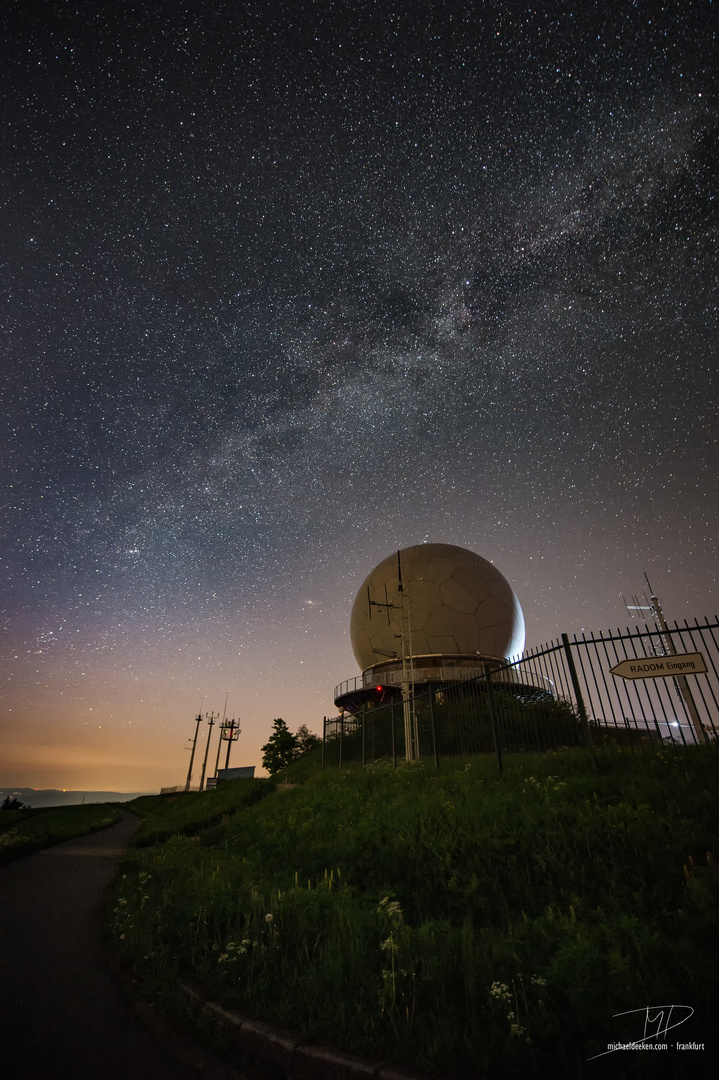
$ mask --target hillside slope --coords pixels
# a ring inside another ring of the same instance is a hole
[[[116,807],[100,804],[90,804],[83,806],[67,806],[51,808],[8,810],[0,812],[0,866],[22,856],[107,827],[120,819]]]
[[[706,1043],[719,982],[717,836],[717,747],[698,750],[675,748],[641,756],[619,755],[597,775],[580,752],[512,757],[500,777],[491,758],[436,775],[421,764],[317,774],[290,790],[276,790],[273,781],[240,781],[211,793],[135,802],[146,820],[117,887],[110,921],[121,952],[140,974],[171,996],[179,978],[189,979],[221,1002],[350,1049],[372,1051],[430,1072],[471,1075],[617,1076],[617,1055],[586,1064],[612,1041],[641,1038],[637,1016],[613,1016],[660,1002],[688,1003],[695,1013],[682,1027],[681,1038]],[[656,1075],[657,1053],[621,1055],[625,1075]],[[702,1061],[692,1058],[693,1077]]]

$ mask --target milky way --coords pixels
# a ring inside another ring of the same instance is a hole
[[[0,782],[135,787],[182,781],[193,713],[228,705],[246,724],[237,762],[256,762],[275,715],[318,729],[337,682],[356,673],[347,628],[354,592],[371,568],[392,550],[425,540],[463,545],[496,562],[520,596],[531,644],[567,632],[627,624],[621,596],[639,590],[646,569],[672,618],[712,614],[716,604],[717,91],[715,12],[707,2],[567,4],[278,3],[101,5],[56,3],[3,5],[3,263],[5,623],[3,661],[10,756]]]

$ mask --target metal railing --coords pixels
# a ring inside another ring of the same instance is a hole
[[[689,745],[716,741],[719,730],[719,620],[636,628],[569,638],[566,634],[542,647],[526,651],[518,661],[492,667],[468,680],[443,683],[444,669],[431,668],[432,685],[414,694],[406,703],[400,700],[372,707],[368,704],[355,714],[323,719],[323,767],[339,767],[352,761],[365,764],[382,757],[393,760],[433,758],[438,767],[441,758],[494,753],[501,769],[503,754],[520,751],[583,747],[595,755],[598,748],[634,750],[654,743]]]
[[[411,670],[412,681],[416,683],[437,682],[467,682],[484,677],[485,663],[455,665],[449,663],[445,665],[425,667],[420,663],[414,663]],[[403,676],[401,669],[390,669],[378,672],[370,671],[338,684],[333,692],[335,700],[348,694],[376,686],[388,686],[401,687]],[[507,669],[506,680],[511,682],[536,680],[536,688],[553,694],[553,681],[544,675],[539,675],[526,666],[522,660]]]

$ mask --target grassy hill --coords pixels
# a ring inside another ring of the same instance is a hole
[[[118,820],[119,816],[115,807],[99,804],[81,806],[70,806],[42,809],[0,810],[0,866],[21,856],[106,827]]]
[[[111,931],[129,965],[165,999],[174,996],[179,978],[191,981],[217,1001],[348,1049],[372,1052],[432,1073],[455,1075],[586,1077],[664,1075],[672,1052],[620,1053],[587,1062],[613,1042],[643,1037],[643,1014],[615,1015],[667,1003],[690,1005],[695,1015],[667,1038],[708,1042],[719,983],[719,913],[717,747],[660,749],[640,755],[618,754],[595,773],[582,751],[508,756],[502,776],[489,756],[437,773],[421,764],[317,773],[319,757],[303,759],[274,780],[237,781],[213,792],[139,799],[129,805],[145,819],[113,894]],[[692,1077],[704,1061],[699,1052],[691,1058]],[[279,791],[276,779],[297,784]]]

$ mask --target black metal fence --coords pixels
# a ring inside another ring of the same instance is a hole
[[[636,750],[656,743],[686,745],[715,741],[719,730],[719,621],[715,620],[639,629],[560,638],[541,648],[527,650],[520,660],[500,666],[485,666],[485,675],[462,683],[435,683],[405,700],[397,699],[353,714],[323,719],[323,768],[386,760],[433,759],[438,768],[442,758],[462,758],[479,754],[494,754],[501,770],[504,754],[522,751],[547,751],[580,746],[596,757],[599,748]]]

